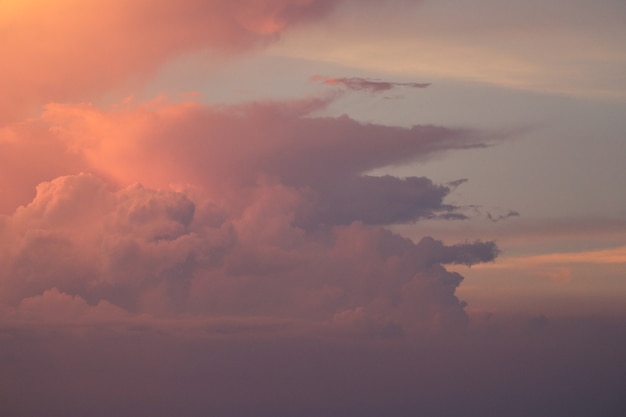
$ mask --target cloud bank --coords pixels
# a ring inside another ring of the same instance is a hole
[[[13,310],[12,317],[23,317],[19,311],[37,306],[68,304],[66,311],[78,311],[88,307],[113,313],[148,314],[161,318],[187,314],[201,316],[251,316],[313,320],[375,332],[392,327],[399,334],[421,327],[464,327],[467,321],[464,305],[454,294],[463,277],[445,269],[444,264],[471,264],[493,261],[499,252],[492,241],[448,246],[430,237],[415,243],[381,227],[429,218],[463,217],[455,206],[444,202],[451,188],[422,177],[369,176],[365,173],[374,168],[428,157],[441,151],[485,145],[474,132],[427,126],[400,128],[356,122],[348,117],[316,117],[314,112],[325,107],[326,99],[221,106],[159,101],[105,111],[88,105],[49,105],[40,122],[46,124],[45,137],[60,148],[71,170],[71,161],[98,174],[67,174],[39,184],[33,201],[2,218],[0,233],[2,259],[0,299]]]

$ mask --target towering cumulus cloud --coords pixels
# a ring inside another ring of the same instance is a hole
[[[54,298],[54,305],[84,303],[107,311],[164,316],[183,313],[204,316],[259,316],[313,320],[375,332],[394,328],[396,333],[425,326],[463,326],[466,319],[463,303],[454,294],[463,277],[444,268],[445,263],[471,264],[493,260],[498,251],[493,243],[476,242],[448,247],[430,237],[416,243],[380,227],[425,218],[463,217],[457,207],[443,202],[450,189],[422,177],[369,176],[366,171],[394,163],[411,161],[448,149],[483,146],[474,133],[437,127],[398,128],[359,123],[347,117],[314,117],[313,112],[324,107],[329,100],[312,100],[214,107],[193,103],[153,103],[106,112],[90,106],[53,105],[43,117],[49,125],[48,139],[67,149],[67,155],[98,174],[72,174],[39,184],[34,200],[3,219],[0,298],[18,312]]]
[[[378,72],[357,67],[371,38],[343,40],[358,22],[377,35],[386,53],[366,57],[391,69],[397,52],[418,57],[445,47],[445,39],[431,48],[415,48],[395,37],[398,29],[383,20],[406,14],[406,23],[426,30],[437,23],[403,13],[409,5],[427,3],[409,0],[0,0],[0,417],[218,416],[223,417],[624,416],[624,321],[562,320],[540,311],[531,320],[484,312],[485,305],[468,306],[457,291],[469,266],[495,261],[500,252],[494,241],[480,241],[465,227],[466,240],[432,238],[433,224],[460,225],[472,213],[494,229],[518,214],[456,203],[450,194],[465,182],[463,171],[440,184],[425,176],[423,162],[471,148],[474,155],[500,139],[500,132],[428,124],[400,127],[365,120],[396,120],[404,126],[419,118],[445,120],[440,103],[411,119],[428,102],[400,111],[384,99],[347,113],[355,103],[398,89],[424,89],[428,83],[384,81],[388,77],[420,81],[419,73]],[[330,60],[313,60],[317,48],[308,35],[323,32],[333,54],[345,55],[354,66],[339,67]],[[479,266],[472,272],[483,289],[494,283],[492,298],[509,295],[492,276],[512,266],[500,269]],[[288,58],[263,47],[283,40],[296,43],[303,54]],[[446,71],[436,78],[445,88],[421,90],[426,101],[458,87],[461,95],[467,86],[445,83]],[[230,87],[268,91],[262,100],[255,90],[243,101],[220,100]],[[487,92],[462,119],[480,127],[474,117],[495,96]],[[306,83],[309,74],[344,72],[349,68],[362,77],[313,77],[317,84]],[[415,170],[406,177],[379,174],[404,164]],[[463,18],[448,3],[443,14]],[[178,91],[182,83],[199,94]],[[308,93],[296,94],[299,80]],[[477,294],[469,282],[466,294]]]
[[[434,218],[461,219],[465,217],[455,205],[444,202],[451,188],[422,177],[368,176],[374,168],[416,161],[446,150],[485,146],[476,132],[433,126],[402,128],[357,122],[349,117],[320,117],[337,95],[286,101],[223,105],[157,100],[139,104],[125,103],[107,109],[82,102],[141,79],[185,53],[207,50],[224,57],[273,42],[290,27],[329,15],[339,0],[299,0],[121,1],[34,0],[2,3],[0,49],[12,56],[0,68],[0,118],[4,123],[0,131],[0,182],[4,190],[0,228],[0,301],[6,314],[16,320],[43,315],[48,320],[76,315],[86,319],[111,314],[117,319],[145,314],[161,317],[263,316],[274,319],[297,319],[369,330],[392,328],[398,333],[421,326],[463,326],[465,319],[464,304],[454,294],[463,277],[444,268],[443,264],[493,261],[498,251],[493,243],[478,242],[449,247],[428,237],[417,243],[392,233],[385,226]],[[384,91],[396,86],[423,87],[427,84],[393,83],[347,78],[320,81],[368,91]],[[40,117],[24,118],[40,106],[44,109]]]

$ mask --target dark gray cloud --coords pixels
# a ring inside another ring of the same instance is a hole
[[[336,182],[322,187],[318,191],[313,211],[303,218],[300,223],[307,226],[322,225],[350,224],[356,220],[371,225],[386,225],[411,222],[426,218],[433,218],[438,216],[457,215],[455,206],[444,203],[444,199],[450,191],[448,187],[434,184],[430,179],[422,177],[399,178],[391,176],[370,176],[364,175]]]
[[[463,264],[469,266],[479,263],[492,261],[501,253],[494,242],[484,242],[478,241],[447,246],[431,237],[424,237],[418,244],[419,253],[429,254],[430,258],[429,262],[445,264]]]
[[[493,222],[498,222],[513,217],[519,217],[520,213],[514,210],[510,210],[506,213],[501,215],[494,215],[489,212],[488,211],[486,215],[487,219]]]
[[[356,91],[363,91],[373,93],[381,93],[398,87],[417,88],[425,88],[431,85],[428,83],[406,82],[393,82],[362,78],[357,77],[347,78],[343,77],[339,78],[328,77],[319,75],[314,75],[310,80],[332,86],[341,86],[349,90]]]

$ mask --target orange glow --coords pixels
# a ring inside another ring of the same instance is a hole
[[[252,0],[237,2],[218,0],[203,2],[172,2],[168,0],[92,0],[87,2],[78,0],[4,0],[0,5],[0,49],[6,58],[0,68],[0,121],[13,121],[49,102],[84,100],[129,84],[144,75],[156,71],[163,63],[194,50],[208,50],[238,53],[258,46],[262,40],[273,41],[277,39],[275,34],[300,21],[316,17],[320,12],[309,2],[297,2],[289,1],[271,2]]]
[[[500,257],[496,263],[476,265],[476,268],[487,269],[529,268],[530,267],[544,265],[567,264],[626,264],[626,245],[620,247],[590,251],[555,253],[538,255],[514,257]]]

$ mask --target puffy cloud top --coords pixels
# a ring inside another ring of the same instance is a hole
[[[499,254],[493,241],[448,246],[429,237],[415,243],[380,226],[417,221],[426,218],[464,218],[459,208],[444,202],[453,185],[438,185],[423,177],[371,176],[366,172],[386,165],[417,160],[450,149],[484,146],[484,141],[474,132],[434,126],[392,127],[358,122],[346,116],[320,117],[314,114],[334,100],[329,98],[223,106],[157,101],[102,110],[90,105],[49,105],[43,119],[7,127],[6,137],[44,130],[48,142],[56,146],[69,174],[39,183],[33,200],[2,219],[0,285],[0,300],[18,311],[29,305],[67,302],[71,311],[110,305],[132,314],[222,316],[259,316],[316,320],[383,334],[396,334],[421,326],[463,326],[466,320],[464,305],[454,294],[463,277],[444,268],[445,264],[471,264],[491,261]],[[16,155],[20,148],[5,140],[6,149]],[[72,173],[80,168],[97,174]]]
[[[1,244],[3,256],[0,293],[4,302],[29,311],[63,303],[69,304],[64,311],[78,311],[90,305],[100,310],[111,304],[128,312],[167,315],[184,312],[205,315],[251,315],[326,319],[346,323],[366,317],[373,327],[393,324],[399,328],[433,324],[462,325],[465,319],[464,304],[453,294],[463,277],[446,271],[441,264],[492,261],[498,253],[494,244],[481,242],[452,246],[427,238],[416,244],[387,230],[362,224],[355,213],[352,222],[341,205],[333,206],[333,200],[327,200],[327,223],[323,229],[298,226],[294,209],[313,204],[301,190],[279,184],[260,184],[244,207],[234,211],[227,206],[219,206],[197,192],[157,191],[136,184],[114,192],[100,178],[87,174],[61,177],[40,185],[33,202],[5,218]],[[337,207],[341,214],[340,221],[332,222],[333,207]]]

